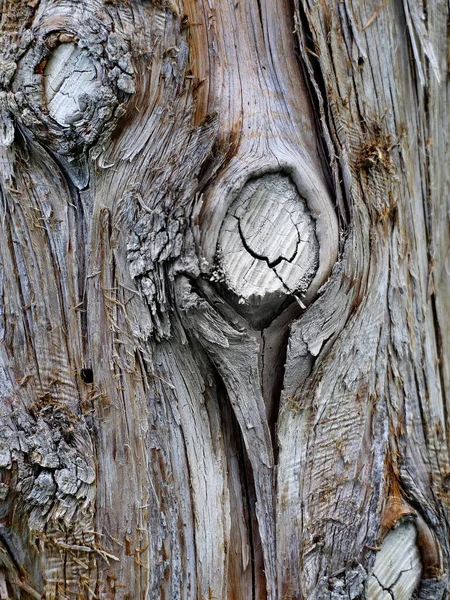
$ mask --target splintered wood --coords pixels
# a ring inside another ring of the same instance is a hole
[[[61,125],[67,125],[75,122],[83,117],[83,113],[87,106],[89,98],[102,84],[100,64],[89,57],[87,53],[79,48],[75,43],[65,43],[57,46],[47,62],[44,74],[44,88],[49,114]]]
[[[304,293],[313,277],[318,263],[318,244],[315,234],[314,224],[304,200],[300,196],[296,187],[288,175],[278,173],[265,175],[247,182],[227,214],[220,233],[218,249],[218,262],[227,286],[237,296],[239,304],[248,304],[261,307],[258,318],[263,318],[289,297]]]

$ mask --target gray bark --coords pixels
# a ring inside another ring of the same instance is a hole
[[[162,599],[401,600],[446,598],[449,590],[450,426],[450,307],[448,67],[448,4],[443,1],[197,0],[0,0],[0,600]]]

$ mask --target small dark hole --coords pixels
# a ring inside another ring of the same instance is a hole
[[[358,66],[362,66],[363,65],[365,61],[363,57],[361,55],[358,59]]]
[[[92,384],[93,382],[93,373],[92,369],[88,368],[82,368],[80,374],[82,379],[85,384]]]

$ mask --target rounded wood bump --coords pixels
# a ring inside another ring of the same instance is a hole
[[[111,32],[101,23],[97,23],[99,43],[91,44],[92,34],[82,27],[76,32],[68,17],[62,20],[60,29],[48,31],[50,25],[43,22],[36,35],[19,61],[13,78],[10,83],[11,92],[8,96],[8,108],[20,124],[24,126],[47,147],[60,155],[74,156],[92,146],[114,130],[120,117],[124,114],[126,101],[135,91],[134,71],[128,41]]]

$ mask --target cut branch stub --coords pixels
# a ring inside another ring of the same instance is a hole
[[[73,43],[64,43],[57,46],[47,62],[44,73],[44,88],[47,107],[50,116],[61,125],[71,124],[82,119],[90,97],[94,95],[95,91],[101,87],[102,69],[99,62],[90,58],[86,52]]]
[[[249,180],[229,209],[220,230],[216,260],[217,271],[216,276],[230,291],[241,312],[256,326],[260,326],[273,317],[293,296],[300,300],[314,277],[319,263],[319,247],[315,231],[315,225],[305,202],[291,178],[286,173],[273,173]]]
[[[20,124],[24,126],[43,144],[61,156],[72,157],[85,151],[112,132],[120,117],[124,114],[126,101],[135,91],[134,72],[127,40],[114,33],[99,21],[94,23],[99,32],[96,39],[102,42],[93,44],[93,33],[87,28],[80,28],[76,34],[74,24],[65,18],[65,28],[55,31],[52,25],[44,20],[37,29],[38,34],[18,62],[16,71],[11,83],[7,108]]]
[[[421,557],[417,543],[417,529],[412,519],[402,519],[386,536],[377,555],[372,573],[368,580],[366,600],[410,600],[419,585],[422,569]]]

